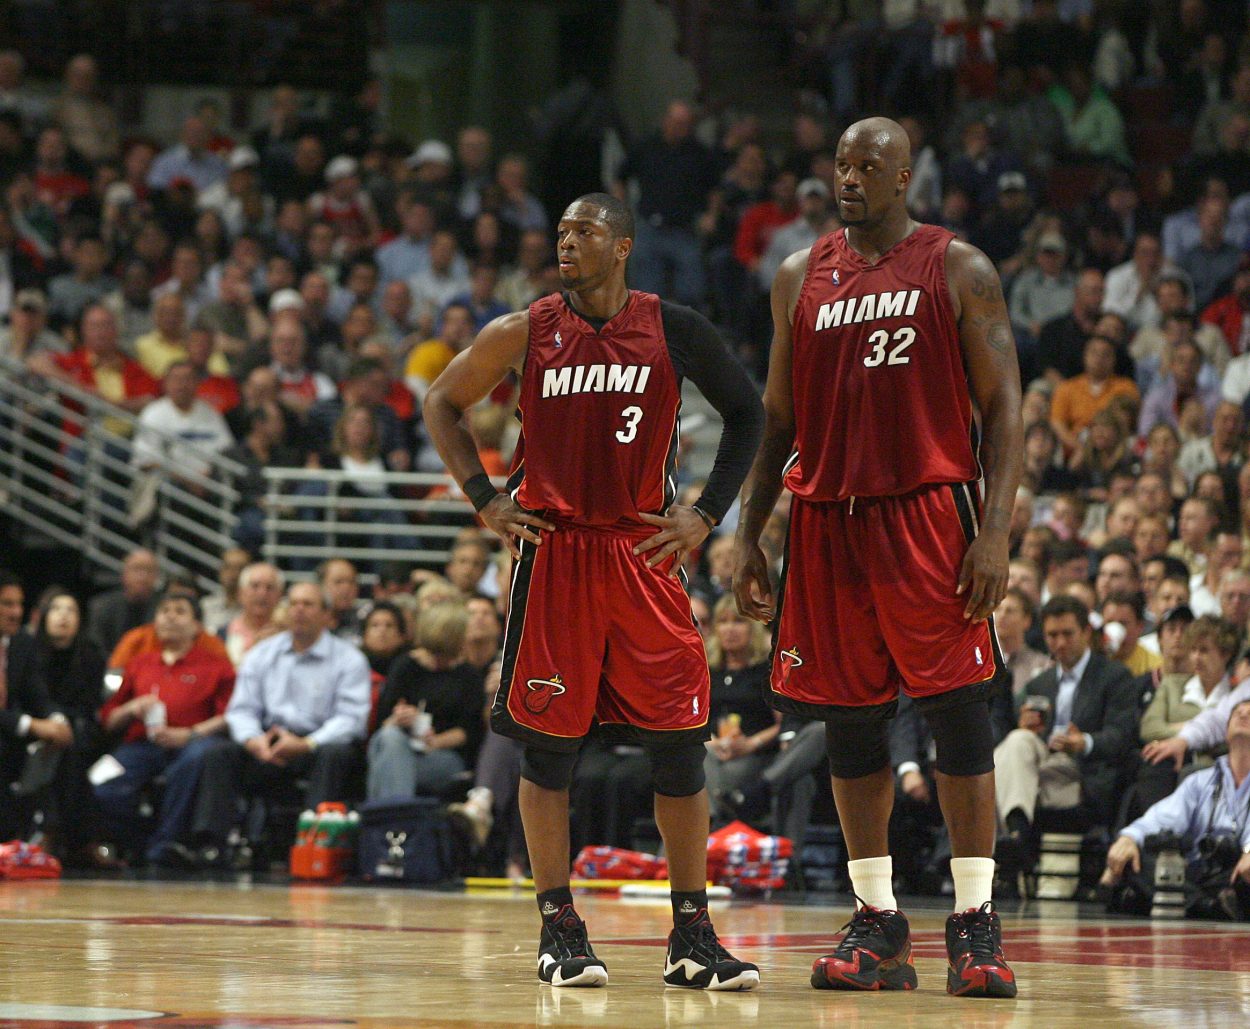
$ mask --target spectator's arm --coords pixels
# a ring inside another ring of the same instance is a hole
[[[1226,698],[1213,708],[1205,709],[1188,722],[1177,735],[1186,743],[1191,751],[1199,752],[1211,749],[1225,740],[1228,720],[1234,706],[1244,700],[1250,700],[1250,680],[1231,692]]]
[[[367,661],[359,651],[353,651],[345,656],[338,670],[334,691],[334,706],[330,716],[325,723],[307,737],[318,745],[351,741],[365,736],[371,697],[370,672]]]
[[[238,670],[233,691],[225,711],[225,719],[231,737],[237,742],[242,743],[265,732],[262,722],[264,711],[261,678],[268,669],[253,659],[257,656],[254,651],[243,660]]]
[[[1154,804],[1138,819],[1120,831],[1120,835],[1128,837],[1142,847],[1147,837],[1163,832],[1172,832],[1181,837],[1190,837],[1195,816],[1206,806],[1202,801],[1213,775],[1218,773],[1218,768],[1187,776],[1171,794]]]

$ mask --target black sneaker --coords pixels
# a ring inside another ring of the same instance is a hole
[[[540,939],[538,962],[538,975],[541,981],[556,987],[591,987],[604,986],[609,982],[605,964],[596,957],[589,942],[585,923],[567,903],[555,914],[545,914]]]
[[[758,966],[735,959],[720,943],[710,918],[705,910],[689,924],[674,927],[669,936],[664,969],[664,983],[669,986],[716,991],[742,991],[754,989],[760,982]]]
[[[875,991],[880,990],[914,990],[918,984],[912,957],[909,925],[905,916],[897,910],[885,910],[863,905],[852,916],[850,921],[841,928],[847,932],[833,953],[817,959],[812,968],[811,985],[817,989]]]
[[[1000,918],[988,900],[979,907],[950,915],[946,924],[946,941],[949,960],[947,992],[955,996],[1005,998],[1017,996],[1017,986],[1013,972],[1006,962],[1002,951]]]

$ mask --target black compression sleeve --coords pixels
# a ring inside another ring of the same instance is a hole
[[[742,366],[724,344],[717,330],[706,318],[689,308],[662,301],[661,310],[663,325],[672,364],[679,379],[690,378],[723,419],[724,425],[713,467],[697,505],[719,522],[731,506],[749,471],[762,435],[763,411],[758,393]]]

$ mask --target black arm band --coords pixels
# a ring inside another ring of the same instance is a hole
[[[496,487],[492,484],[488,475],[483,472],[469,477],[462,485],[462,490],[474,506],[476,511],[480,512],[500,494]]]
[[[692,505],[692,509],[703,521],[710,532],[714,531],[717,523],[713,517],[697,505]]]

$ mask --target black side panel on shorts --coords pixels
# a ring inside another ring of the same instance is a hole
[[[512,719],[508,706],[514,672],[525,621],[526,608],[537,547],[523,539],[519,543],[520,559],[514,563],[510,588],[509,612],[505,631],[501,666],[500,685],[493,702],[490,717],[491,728],[500,735],[518,740],[547,750],[567,752],[579,750],[582,742],[580,738],[568,738],[545,734],[518,724]]]

